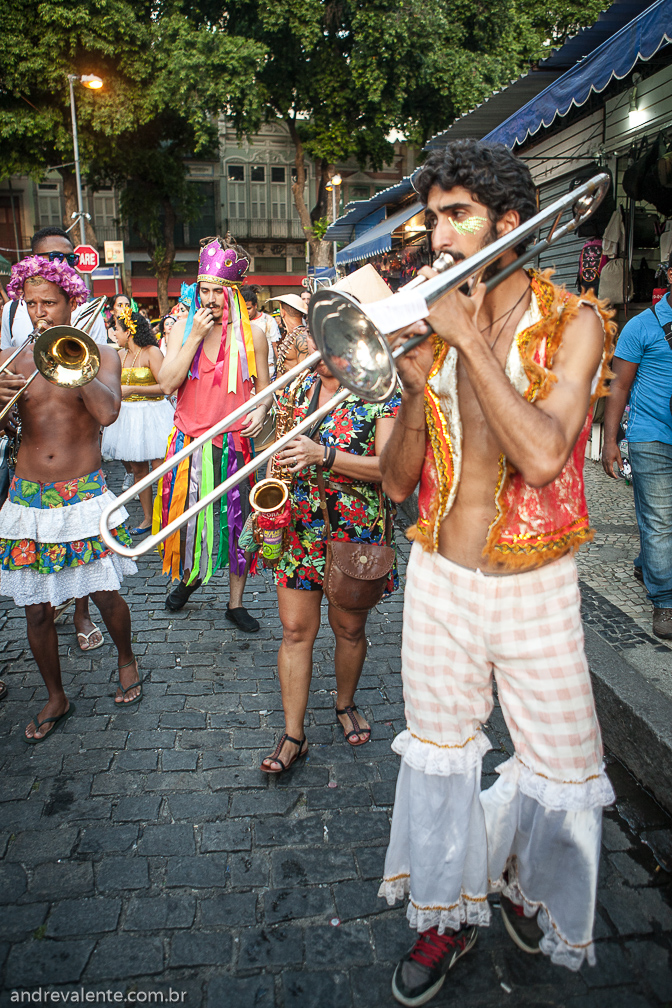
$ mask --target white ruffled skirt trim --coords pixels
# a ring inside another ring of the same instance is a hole
[[[101,448],[102,455],[107,459],[115,459],[131,462],[148,461],[165,457],[168,438],[173,426],[174,408],[167,398],[153,401],[122,402],[118,418],[113,424],[104,429]]]
[[[539,948],[558,964],[577,971],[584,960],[595,962],[592,938],[600,848],[602,806],[614,800],[613,790],[602,768],[594,778],[576,783],[553,781],[534,773],[514,757],[499,767],[499,778],[490,789],[480,791],[480,747],[488,748],[477,736],[459,750],[448,750],[437,757],[431,753],[436,748],[404,732],[395,739],[394,747],[402,756],[383,882],[378,893],[391,904],[409,895],[407,914],[410,925],[420,932],[436,926],[440,932],[467,924],[488,925],[490,917],[487,893],[503,892],[531,916],[539,910],[538,922],[544,934]],[[464,768],[451,774],[447,767],[457,751]]]
[[[98,591],[112,591],[119,590],[123,577],[136,573],[137,567],[133,561],[114,553],[89,563],[63,569],[53,573],[43,573],[29,569],[0,572],[0,592],[13,598],[16,605],[21,606],[47,602],[55,607],[70,598],[80,598]]]
[[[481,765],[482,758],[492,747],[484,732],[480,730],[462,746],[441,746],[419,739],[407,729],[396,736],[391,745],[394,752],[398,754],[409,767],[429,775],[448,776],[455,774],[462,774]]]
[[[40,543],[64,543],[100,536],[100,518],[105,508],[116,500],[116,496],[107,489],[103,494],[64,507],[45,508],[27,507],[7,500],[0,511],[0,538],[14,540],[28,539]],[[113,513],[110,528],[117,528],[129,516],[123,505]]]

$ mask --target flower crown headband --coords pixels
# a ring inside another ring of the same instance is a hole
[[[84,282],[78,273],[65,262],[50,261],[37,256],[30,256],[12,266],[11,278],[7,286],[7,293],[14,300],[20,300],[24,293],[23,289],[26,281],[32,279],[54,283],[61,288],[69,299],[74,299],[79,306],[88,300],[89,292]]]

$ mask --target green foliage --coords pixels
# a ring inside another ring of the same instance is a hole
[[[325,216],[314,221],[312,227],[314,236],[317,240],[322,241],[328,227],[331,222],[329,218]]]

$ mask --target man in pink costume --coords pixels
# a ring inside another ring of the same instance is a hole
[[[172,456],[240,405],[259,393],[269,384],[266,337],[262,329],[250,323],[240,288],[250,263],[248,254],[228,236],[203,239],[196,289],[187,318],[177,320],[166,340],[167,350],[159,381],[165,394],[177,393],[177,404],[166,457]],[[260,405],[176,467],[159,482],[152,526],[156,532],[194,504],[199,498],[251,460],[254,452],[253,438],[260,432],[269,404],[261,399]],[[163,570],[178,582],[168,594],[166,604],[171,611],[181,609],[195,589],[208,581],[213,570],[214,509],[212,505],[165,541],[163,552]],[[225,617],[245,632],[258,632],[260,623],[241,604],[249,566],[254,571],[238,542],[249,508],[249,493],[253,479],[232,489],[219,503],[219,548],[214,568],[229,566],[229,600]]]

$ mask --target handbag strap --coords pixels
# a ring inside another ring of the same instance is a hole
[[[325,539],[327,542],[331,539],[332,533],[326,499],[326,490],[323,472],[323,467],[320,465],[316,467],[318,491],[319,491],[320,506],[322,511],[325,525]]]

